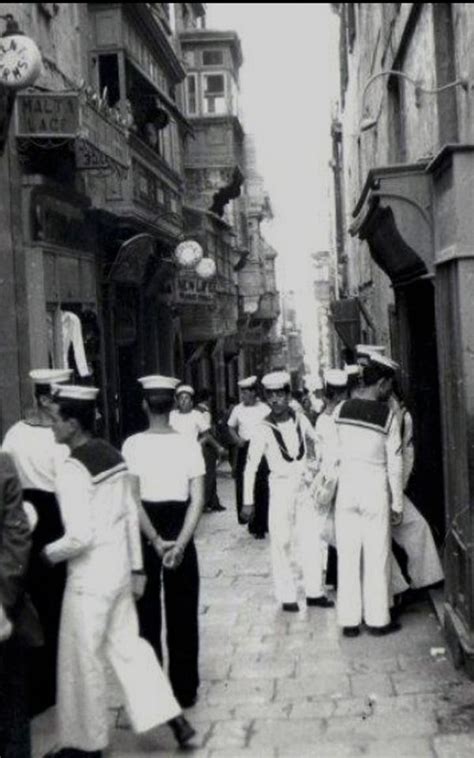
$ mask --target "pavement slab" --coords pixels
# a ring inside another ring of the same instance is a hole
[[[284,614],[273,597],[268,540],[256,541],[236,521],[232,478],[222,475],[218,483],[221,500],[228,510],[204,515],[199,525],[196,539],[201,569],[200,623],[201,685],[197,705],[186,713],[198,732],[191,753],[196,758],[353,758],[364,755],[376,758],[474,758],[474,684],[452,666],[438,621],[428,602],[412,606],[402,618],[402,632],[378,639],[363,632],[358,639],[343,638],[337,626],[335,609],[307,609],[303,592],[300,596],[300,613]],[[166,725],[144,739],[133,734],[123,713],[115,719],[123,698],[114,678],[110,677],[108,699],[110,706],[111,741],[106,758],[171,758],[182,755]],[[53,709],[33,721],[33,758],[39,758],[55,744]]]

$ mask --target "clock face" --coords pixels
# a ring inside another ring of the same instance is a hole
[[[12,35],[0,39],[0,83],[7,87],[15,89],[20,89],[31,85],[38,77],[41,72],[41,55],[35,43],[29,38],[23,35]]]

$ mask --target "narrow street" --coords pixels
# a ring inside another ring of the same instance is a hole
[[[198,538],[202,580],[201,619],[202,681],[199,704],[187,713],[198,732],[193,755],[205,758],[231,758],[248,755],[257,758],[375,756],[379,758],[471,758],[474,753],[474,685],[455,669],[444,653],[445,644],[433,610],[428,602],[414,607],[403,618],[403,632],[381,640],[364,634],[357,640],[344,640],[337,629],[334,610],[305,609],[295,616],[280,613],[273,600],[268,557],[268,542],[252,540],[235,522],[233,480],[223,471],[218,485],[227,512],[203,515]],[[159,729],[153,740],[136,738],[127,726],[116,690],[111,688],[111,723],[113,727],[110,754],[116,758],[146,755],[180,755],[167,728]],[[39,758],[53,744],[52,725],[53,714],[49,712],[34,723],[34,758]]]

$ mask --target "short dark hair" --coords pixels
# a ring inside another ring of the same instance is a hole
[[[57,403],[60,415],[63,420],[68,420],[73,419],[77,421],[84,432],[88,432],[94,435],[96,428],[96,408],[95,403],[79,400],[67,398],[56,398],[54,403]]]
[[[51,384],[43,384],[39,383],[34,385],[34,396],[37,401],[44,397],[51,397],[52,395]]]
[[[340,396],[345,396],[348,390],[346,386],[340,387],[336,387],[326,383],[324,390],[324,395],[326,399],[331,401]]]
[[[381,379],[392,379],[395,377],[395,373],[392,369],[372,362],[363,367],[362,376],[364,385],[367,387],[375,385]]]
[[[174,406],[174,390],[163,389],[163,390],[148,391],[144,393],[144,400],[151,414],[156,415],[162,415],[170,413]]]

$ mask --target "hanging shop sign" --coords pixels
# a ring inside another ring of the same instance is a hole
[[[27,87],[33,84],[41,73],[42,59],[38,48],[35,42],[27,36],[20,33],[14,34],[15,33],[0,37],[0,81],[5,87],[17,90]]]
[[[174,301],[178,304],[213,304],[215,297],[215,290],[214,281],[202,279],[192,272],[179,271],[174,280]]]
[[[96,107],[82,92],[64,93],[49,92],[47,93],[20,93],[17,97],[17,123],[16,136],[21,139],[32,140],[39,146],[42,139],[54,139],[73,140],[75,152],[77,168],[82,170],[102,168],[107,168],[112,164],[126,169],[129,165],[129,152],[127,134],[105,108]]]

